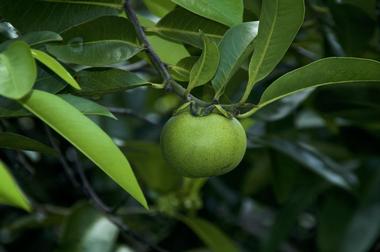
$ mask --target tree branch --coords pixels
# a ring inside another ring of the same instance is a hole
[[[115,214],[115,209],[110,207],[105,203],[102,200],[97,194],[89,182],[84,172],[76,150],[74,150],[74,157],[75,165],[83,186],[82,189],[85,194],[90,198],[95,208],[102,212],[107,218],[110,221],[119,228],[124,239],[128,240],[130,236],[137,241],[149,247],[154,251],[161,252],[167,252],[166,250],[152,243],[136,233],[134,231],[130,230],[128,226],[124,224],[122,220]]]
[[[59,160],[68,178],[75,188],[79,188],[79,183],[75,177],[75,175],[64,157],[64,155],[61,150],[49,127],[45,125],[45,131],[53,148],[57,152]]]
[[[186,89],[184,88],[172,78],[167,69],[165,65],[159,57],[155,52],[150,44],[144,31],[138,20],[136,14],[131,5],[131,0],[125,0],[124,8],[126,13],[128,17],[135,29],[137,36],[139,40],[143,45],[150,60],[155,68],[160,74],[164,82],[165,87],[170,91],[175,93],[182,98],[188,101],[193,101],[202,106],[206,106],[210,105],[210,104],[190,94],[188,96],[186,93]]]

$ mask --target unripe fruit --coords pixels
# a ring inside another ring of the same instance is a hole
[[[245,153],[247,144],[246,135],[244,129],[238,120],[234,118],[230,119],[218,114],[213,113],[209,115],[200,117],[191,115],[189,112],[183,112],[172,117],[165,125],[161,134],[161,146],[164,157],[170,166],[178,170],[183,176],[192,178],[201,177],[217,176],[228,172],[235,168],[241,161]]]

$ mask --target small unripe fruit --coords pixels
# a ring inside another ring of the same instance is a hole
[[[247,144],[246,135],[244,129],[238,120],[234,118],[230,119],[215,113],[205,116],[193,116],[188,112],[184,112],[174,116],[168,120],[163,129],[161,135],[161,146],[164,158],[170,166],[178,170],[179,173],[186,177],[190,177],[194,178],[201,177],[207,177],[221,175],[230,171],[236,167],[241,161],[245,153]]]

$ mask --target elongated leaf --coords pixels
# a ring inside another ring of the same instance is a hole
[[[253,41],[257,35],[259,22],[247,22],[233,27],[226,32],[222,40],[219,45],[220,59],[220,63],[217,70],[216,74],[213,80],[212,79],[212,84],[217,94],[216,97],[218,98],[223,92],[226,85],[233,75],[253,50]]]
[[[176,65],[173,65],[169,66],[169,70],[172,75],[173,78],[179,81],[188,82],[190,81],[190,72],[196,62],[197,62],[198,58],[199,57],[192,56],[181,59],[182,60],[178,61]]]
[[[2,53],[0,53],[0,95],[13,99],[19,99],[23,97],[29,93],[32,88],[37,76],[37,72],[36,65],[31,53],[28,45],[24,42],[20,41],[17,41],[8,46],[8,48]]]
[[[34,89],[31,95],[20,101],[23,106],[51,127],[71,143],[106,173],[117,183],[134,197],[139,202],[145,207],[148,207],[145,198],[139,186],[132,170],[127,160],[118,147],[113,142],[109,136],[92,121],[71,105],[58,96]]]
[[[33,32],[27,33],[19,37],[19,38],[27,43],[31,46],[33,46],[43,44],[49,42],[53,42],[62,41],[63,39],[59,34],[51,31],[37,31]]]
[[[304,8],[304,0],[276,0],[272,1],[263,1],[260,17],[260,24],[258,34],[255,43],[255,49],[249,67],[249,75],[248,88],[252,89],[253,85],[267,76],[273,70],[283,57],[290,46],[303,22],[305,9]],[[248,99],[248,94],[245,95],[244,100]]]
[[[220,41],[223,35],[228,28],[228,27],[223,25],[207,19],[196,15],[182,8],[177,8],[171,12],[159,21],[156,27],[152,27],[147,29],[149,31],[154,32],[166,38],[192,45],[199,48],[203,48],[203,44],[199,31],[200,29],[206,36],[212,39],[216,42]]]
[[[0,188],[0,204],[5,204],[17,207],[19,207],[27,211],[31,211],[32,209],[30,204],[28,200],[23,193],[14,180],[12,176],[7,169],[7,168],[4,163],[0,160],[0,179],[1,183]]]
[[[332,84],[366,83],[374,83],[380,81],[380,62],[366,59],[354,58],[325,58],[295,70],[281,77],[269,86],[264,92],[259,103],[259,108],[288,95],[289,95],[311,87],[315,87]]]
[[[190,91],[194,88],[205,84],[213,78],[217,69],[219,62],[219,53],[217,44],[208,38],[203,35],[203,49],[202,53],[200,57],[194,65],[191,70],[190,75],[190,81],[187,90]]]
[[[287,155],[304,166],[306,168],[319,175],[332,184],[347,190],[351,190],[357,183],[357,179],[355,175],[350,171],[341,166],[328,157],[319,152],[311,146],[304,143],[295,143],[282,139],[273,138],[269,140],[264,140],[264,144],[273,148],[278,151]]]
[[[182,181],[182,177],[171,169],[168,166],[162,155],[161,150],[159,145],[152,142],[140,141],[128,141],[125,145],[126,154],[133,166],[137,168],[135,172],[139,175],[138,177],[142,179],[150,189],[162,193],[167,193],[179,188]]]
[[[150,12],[159,17],[161,17],[165,15],[169,12],[174,9],[175,5],[175,4],[170,1],[172,0],[143,0],[144,4],[146,5]]]
[[[47,45],[47,51],[63,62],[89,66],[101,66],[110,65],[123,62],[130,58],[142,50],[142,47],[138,46],[134,28],[131,23],[125,18],[112,16],[106,16],[75,26],[61,34],[64,40],[62,44],[53,44]]]
[[[106,108],[94,102],[94,101],[79,97],[68,94],[60,94],[62,95],[57,95],[73,106],[81,112],[86,115],[93,115],[104,116],[116,119],[112,113]],[[0,118],[24,117],[32,117],[33,115],[27,110],[23,108],[20,104],[15,102],[11,100],[7,100],[3,98],[0,98]]]
[[[90,70],[85,70],[78,73],[76,77],[81,86],[81,90],[78,91],[81,95],[92,96],[104,95],[105,94],[124,91],[129,89],[149,85],[147,81],[142,79],[134,73],[118,69],[106,69],[104,70],[98,70],[94,71]]]
[[[17,38],[10,40],[8,40],[0,44],[0,51],[4,49],[10,45],[8,44],[10,44],[17,40],[20,40],[25,42],[31,46],[34,46],[49,42],[54,42],[61,41],[63,40],[61,36],[57,33],[49,31],[36,31],[34,32],[30,32],[26,34],[17,37]]]
[[[56,155],[56,152],[50,147],[42,143],[28,137],[14,133],[10,132],[0,132],[0,148],[3,148],[19,150],[26,150],[35,151],[43,153],[50,155]]]
[[[81,112],[86,115],[96,115],[109,117],[113,119],[117,119],[116,118],[106,107],[102,106],[95,102],[91,100],[76,96],[69,94],[59,94],[61,95],[57,95],[72,105]]]
[[[326,189],[326,185],[318,181],[314,181],[303,188],[299,190],[294,193],[289,200],[281,210],[277,216],[274,224],[269,235],[265,241],[262,246],[261,252],[276,252],[278,248],[281,243],[288,235],[297,220],[297,217],[308,207],[312,204],[318,195]]]
[[[243,11],[244,7],[243,4],[243,0],[172,0],[172,1],[186,9],[194,13],[212,20],[219,22],[228,26],[233,26],[238,24],[242,22],[243,16]]]
[[[239,251],[235,243],[225,234],[217,227],[211,223],[203,219],[194,217],[180,217],[179,219],[183,222],[196,233],[211,250],[215,252],[230,252]]]
[[[63,231],[60,239],[60,243],[58,248],[58,252],[111,252],[117,239],[118,232],[118,228],[103,215],[101,213],[90,206],[85,204],[79,204],[73,208],[70,214],[66,218]]]
[[[79,85],[76,81],[66,69],[57,61],[54,58],[42,51],[34,49],[32,49],[32,54],[34,58],[35,58],[43,64],[50,69],[65,81],[69,84],[76,89],[80,89]]]
[[[366,189],[361,193],[363,193],[360,198],[360,207],[356,210],[347,227],[345,230],[339,252],[364,252],[369,251],[378,238],[380,233],[380,198],[379,194],[380,186],[380,173],[377,164],[373,164],[371,168],[367,170],[366,177],[363,182],[363,187]]]
[[[0,12],[2,16],[16,27],[22,33],[33,31],[39,31],[44,30],[57,32],[61,32],[74,25],[105,15],[118,15],[122,8],[123,0],[83,0],[79,1],[73,0],[27,0],[2,0],[0,3]],[[52,11],[54,11],[54,15],[52,15]]]
[[[170,41],[156,35],[149,34],[147,37],[154,51],[155,51],[162,61],[168,64],[175,64],[181,59],[190,56],[189,52],[186,49],[183,44]],[[143,16],[139,15],[138,18],[140,24],[147,28],[153,28],[156,24],[150,20]],[[168,1],[172,4],[169,0],[163,0]],[[149,0],[151,2],[157,2]]]

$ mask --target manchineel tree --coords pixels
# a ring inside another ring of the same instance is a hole
[[[0,252],[36,251],[81,252],[170,251],[213,251],[218,252],[249,251],[269,252],[280,251],[355,252],[380,251],[380,24],[380,3],[375,0],[171,0],[0,0]]]

